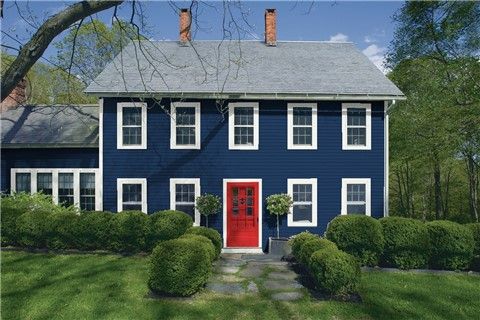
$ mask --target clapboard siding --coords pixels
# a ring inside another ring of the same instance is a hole
[[[260,101],[259,124],[259,150],[228,150],[228,119],[223,120],[221,114],[217,110],[214,100],[201,100],[201,150],[170,150],[170,118],[161,108],[148,101],[147,142],[147,150],[116,150],[116,103],[125,100],[109,98],[104,100],[103,154],[104,160],[103,202],[105,210],[117,211],[116,178],[147,178],[148,202],[148,212],[152,212],[169,208],[169,178],[201,178],[201,193],[207,192],[222,196],[223,178],[263,178],[263,200],[270,194],[287,192],[287,178],[318,178],[318,228],[287,227],[286,216],[282,217],[281,226],[281,235],[288,236],[307,229],[317,233],[323,233],[329,221],[340,213],[341,200],[341,178],[371,178],[371,204],[372,216],[379,217],[383,215],[384,161],[384,107],[383,102],[372,103],[372,150],[364,151],[342,151],[341,110],[341,102],[318,102],[318,150],[287,150],[287,101]],[[274,219],[270,217],[266,211],[264,202],[263,215],[263,247],[267,244],[268,237],[274,234]],[[222,232],[222,213],[209,220],[211,226]],[[161,104],[168,110],[170,100],[164,99]]]
[[[1,192],[9,192],[11,183],[10,178],[10,172],[12,168],[98,168],[98,148],[31,148],[27,149],[1,149]]]

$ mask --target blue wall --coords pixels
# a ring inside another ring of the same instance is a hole
[[[259,150],[228,150],[228,123],[216,109],[214,100],[205,100],[201,102],[201,150],[170,150],[170,117],[158,107],[149,102],[147,125],[147,150],[116,150],[116,102],[132,100],[104,99],[104,181],[103,185],[104,201],[104,210],[117,210],[116,178],[147,178],[148,202],[148,212],[169,208],[169,178],[201,178],[201,193],[212,193],[222,196],[223,178],[263,178],[263,200],[268,195],[287,191],[287,178],[318,178],[318,228],[287,227],[285,215],[281,222],[281,236],[289,236],[308,229],[313,232],[323,233],[329,221],[340,213],[341,199],[341,178],[371,178],[371,204],[372,216],[379,217],[383,215],[384,153],[383,102],[372,103],[372,151],[342,151],[341,112],[341,102],[318,102],[318,150],[287,150],[287,101],[261,101],[259,119]],[[266,247],[268,237],[274,235],[274,220],[263,207],[263,246]],[[222,213],[209,220],[210,225],[222,232]],[[165,100],[161,103],[169,108],[169,100]]]
[[[6,192],[10,192],[10,169],[13,168],[98,168],[98,148],[38,148],[31,148],[27,149],[1,149],[1,191]]]

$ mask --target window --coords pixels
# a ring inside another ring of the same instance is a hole
[[[371,104],[349,103],[344,103],[342,106],[342,146],[343,150],[371,150]]]
[[[370,186],[371,180],[369,179],[347,178],[349,179],[342,179],[342,208],[341,215],[350,214],[364,214],[370,217]]]
[[[288,138],[287,137],[288,145],[288,149],[317,149],[317,105],[314,103],[307,103],[303,104],[295,103],[289,103],[288,106],[287,116]]]
[[[15,191],[18,192],[23,192],[30,193],[31,191],[31,174],[29,173],[17,173],[15,177],[16,182],[16,186]]]
[[[171,123],[171,149],[200,149],[200,103],[182,102],[172,102]]]
[[[39,172],[38,174],[37,172],[37,192],[41,192],[44,194],[48,195],[52,195],[53,194],[52,181],[52,173]]]
[[[200,225],[200,216],[199,212],[195,208],[195,202],[197,197],[200,196],[200,179],[196,178],[171,178],[170,181],[170,210],[178,210],[186,213],[190,215],[194,221],[194,225]]]
[[[117,103],[117,149],[146,149],[147,133],[147,112],[146,103],[133,102],[131,103]]]
[[[67,207],[74,204],[74,187],[73,180],[74,176],[73,173],[59,173],[58,176],[58,190],[59,204],[63,205],[63,206]]]
[[[138,210],[147,213],[147,186],[146,179],[117,179],[117,211],[120,212],[126,210]]]
[[[95,210],[95,192],[96,194],[95,185],[95,173],[80,173],[80,209],[82,210],[91,211]]]
[[[288,194],[292,197],[293,201],[292,212],[288,216],[288,226],[295,226],[308,227],[317,226],[317,178],[312,178],[310,179],[288,179]]]
[[[258,150],[259,142],[259,110],[258,103],[229,103],[229,149],[248,150]]]

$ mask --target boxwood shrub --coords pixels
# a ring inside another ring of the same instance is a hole
[[[112,238],[112,223],[114,214],[107,211],[87,211],[81,213],[78,219],[75,232],[77,248],[81,250],[106,250],[111,246],[109,245]]]
[[[140,211],[124,211],[113,215],[112,223],[112,236],[110,246],[112,250],[123,253],[135,253],[145,249],[145,234],[147,226],[148,216],[144,213]]]
[[[364,215],[342,215],[335,218],[327,225],[326,237],[337,245],[339,249],[351,254],[359,259],[362,265],[373,266],[377,265],[384,246],[384,240],[380,223],[379,221],[371,217]]]
[[[155,213],[149,216],[148,229],[148,247],[151,249],[160,241],[175,239],[183,235],[193,224],[192,218],[187,214],[183,212],[174,210],[163,210]]]
[[[329,248],[337,249],[337,247],[334,243],[329,240],[323,238],[317,237],[303,243],[303,244],[300,249],[298,256],[297,261],[305,265],[307,267],[311,256],[314,252],[322,249]]]
[[[46,248],[48,240],[51,237],[52,233],[51,217],[52,213],[45,211],[30,211],[21,215],[16,221],[16,227],[18,234],[18,243],[22,246],[36,248]]]
[[[334,295],[345,295],[357,292],[357,290],[361,275],[359,262],[356,258],[349,254],[337,249],[330,247],[314,252],[309,260],[310,271],[315,281],[317,288]]]
[[[298,260],[299,258],[300,250],[304,243],[310,240],[319,238],[319,236],[311,233],[307,231],[304,231],[294,236],[289,240],[292,250],[292,255]]]
[[[381,224],[385,243],[381,262],[387,266],[403,269],[425,268],[428,264],[430,249],[429,234],[426,225],[422,221],[407,218],[397,217],[386,217],[379,220]]]
[[[214,229],[201,226],[195,226],[190,228],[189,228],[186,233],[189,234],[195,234],[199,235],[204,236],[211,240],[215,248],[215,258],[216,260],[219,256],[221,252],[222,246],[222,238],[220,234],[217,230]]]
[[[154,249],[150,257],[150,265],[148,285],[152,291],[161,294],[181,296],[187,296],[191,295],[200,289],[206,283],[211,272],[212,265],[207,250],[203,244],[192,239],[183,238],[160,242]]]
[[[76,244],[77,239],[75,235],[75,229],[77,226],[79,214],[69,211],[64,212],[56,213],[49,215],[49,222],[51,231],[47,240],[47,248],[57,250],[68,249],[72,249],[77,247]]]
[[[431,267],[437,269],[460,270],[468,268],[473,259],[474,243],[474,239],[471,230],[467,227],[454,222],[443,220],[438,220],[427,223],[427,227],[429,234],[431,247],[431,254],[430,263]]]
[[[206,237],[201,235],[193,234],[186,233],[179,238],[182,239],[189,239],[197,242],[202,244],[203,245],[207,251],[211,262],[213,262],[217,258],[214,245],[210,239]]]

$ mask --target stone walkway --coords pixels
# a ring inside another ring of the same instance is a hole
[[[289,301],[301,299],[306,295],[307,291],[297,280],[297,274],[289,268],[288,262],[281,261],[280,257],[265,255],[223,254],[219,260],[215,263],[214,272],[206,287],[210,291],[221,294],[234,295],[257,294],[265,294],[270,296],[272,300],[283,301]]]

